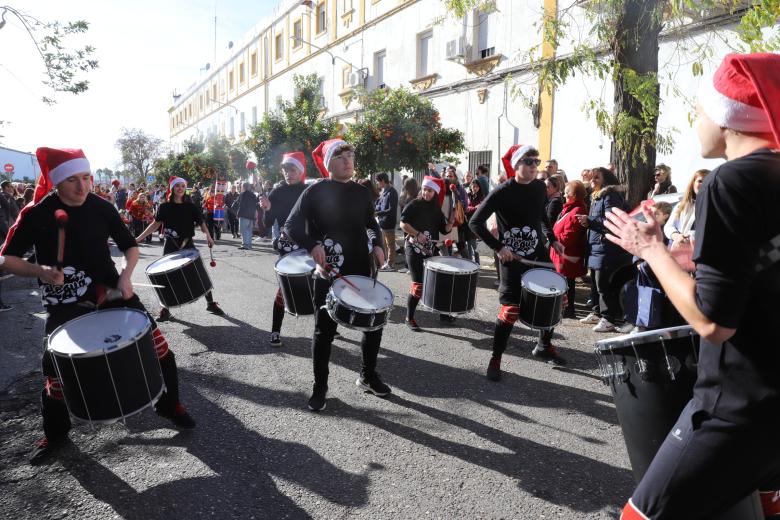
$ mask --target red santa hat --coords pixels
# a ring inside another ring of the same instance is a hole
[[[755,53],[751,54],[727,54],[711,80],[704,80],[699,93],[699,104],[706,115],[719,126],[739,131],[754,133],[771,133],[780,145],[780,55],[768,53]]]
[[[298,169],[301,173],[301,181],[305,180],[306,176],[306,167],[305,169],[306,161],[305,157],[302,152],[296,151],[283,154],[281,164],[283,167],[286,163],[292,165]]]
[[[522,157],[527,153],[535,149],[532,145],[522,145],[516,144],[511,146],[501,159],[507,175],[507,178],[513,178],[515,175],[515,168]]]
[[[438,205],[442,207],[445,196],[445,184],[443,179],[431,176],[425,176],[422,183],[422,188],[429,188],[436,192]]]
[[[333,139],[327,140],[319,144],[312,153],[312,157],[316,166],[324,178],[328,178],[329,174],[328,169],[329,163],[338,149],[346,146],[352,148],[352,146],[341,138],[339,137]]]
[[[40,167],[41,173],[38,178],[32,201],[21,210],[14,224],[9,230],[1,254],[4,252],[12,237],[26,213],[42,199],[57,185],[71,176],[81,173],[91,173],[90,165],[81,149],[57,149],[41,147],[36,150],[36,156]]]

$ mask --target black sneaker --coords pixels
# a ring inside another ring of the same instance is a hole
[[[2,312],[9,311],[13,309],[13,307],[3,303],[0,303],[0,312]]]
[[[216,315],[217,315],[221,316],[225,314],[223,310],[219,307],[218,303],[214,301],[207,303],[207,311],[208,311]]]
[[[164,322],[170,320],[171,318],[171,314],[168,308],[162,307],[156,319],[156,321],[160,322]]]
[[[194,420],[188,413],[181,403],[177,403],[172,413],[167,413],[157,410],[157,414],[162,417],[170,420],[177,428],[184,429],[194,429],[196,424]]]
[[[567,307],[564,311],[563,314],[563,318],[572,319],[576,319],[576,315],[575,308],[571,307]]]
[[[308,402],[308,407],[311,411],[318,412],[324,410],[326,407],[326,401],[327,387],[320,387],[315,384],[313,390],[312,394]]]
[[[549,364],[556,366],[565,366],[567,363],[565,359],[560,356],[554,346],[551,345],[545,348],[542,348],[538,346],[533,349],[532,354],[535,357],[537,357],[545,361]]]
[[[500,370],[501,358],[491,357],[486,373],[486,377],[490,380],[495,382],[500,381],[501,377],[501,368]]]
[[[279,332],[271,332],[271,334],[269,340],[269,345],[273,347],[281,347],[282,343]]]
[[[36,442],[34,447],[29,456],[29,463],[32,465],[37,465],[49,460],[67,441],[69,437],[66,436],[59,439],[51,440],[45,437],[42,438]]]
[[[356,386],[360,387],[363,390],[381,397],[389,395],[392,391],[389,386],[382,382],[378,374],[375,373],[369,376],[362,374],[356,381]]]
[[[456,321],[456,317],[448,314],[440,314],[439,317],[440,321],[447,323],[453,323]]]
[[[416,332],[420,332],[422,330],[421,329],[414,318],[406,318],[405,321],[406,326],[411,330]]]

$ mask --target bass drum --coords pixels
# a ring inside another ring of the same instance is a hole
[[[213,289],[213,285],[201,259],[200,255],[196,249],[187,248],[164,256],[151,263],[146,269],[146,274],[151,284],[163,286],[154,288],[160,302],[164,306],[168,308],[180,306],[195,301]]]
[[[421,302],[423,306],[438,312],[453,315],[464,314],[474,309],[480,265],[467,259],[447,256],[442,257],[432,257],[424,260],[424,270]]]
[[[299,249],[288,254],[278,259],[274,268],[284,301],[285,311],[293,316],[311,315],[315,314],[315,308],[313,292],[313,275],[316,265],[314,260],[305,250]]]
[[[47,348],[63,386],[65,402],[71,415],[77,419],[94,423],[110,423],[127,418],[154,404],[166,389],[151,335],[151,322],[146,313],[135,309],[119,308],[98,311],[86,314],[68,322],[53,331],[47,342]]]

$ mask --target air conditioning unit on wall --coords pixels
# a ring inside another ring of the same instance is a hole
[[[447,41],[446,46],[445,55],[447,60],[453,60],[461,58],[465,58],[467,54],[467,47],[466,42],[464,37],[459,37],[459,38]]]
[[[361,86],[364,86],[365,81],[366,77],[366,73],[365,69],[360,69],[355,71],[354,71],[349,74],[349,87],[353,88]]]

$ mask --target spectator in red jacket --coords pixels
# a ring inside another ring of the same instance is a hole
[[[564,318],[575,318],[575,279],[586,274],[584,259],[587,254],[587,230],[578,222],[576,215],[588,215],[586,203],[587,192],[582,182],[578,181],[570,181],[564,189],[565,202],[559,216],[554,225],[553,229],[555,235],[565,248],[565,256],[561,255],[553,249],[550,250],[550,256],[558,272],[568,280],[568,303],[564,313]]]

